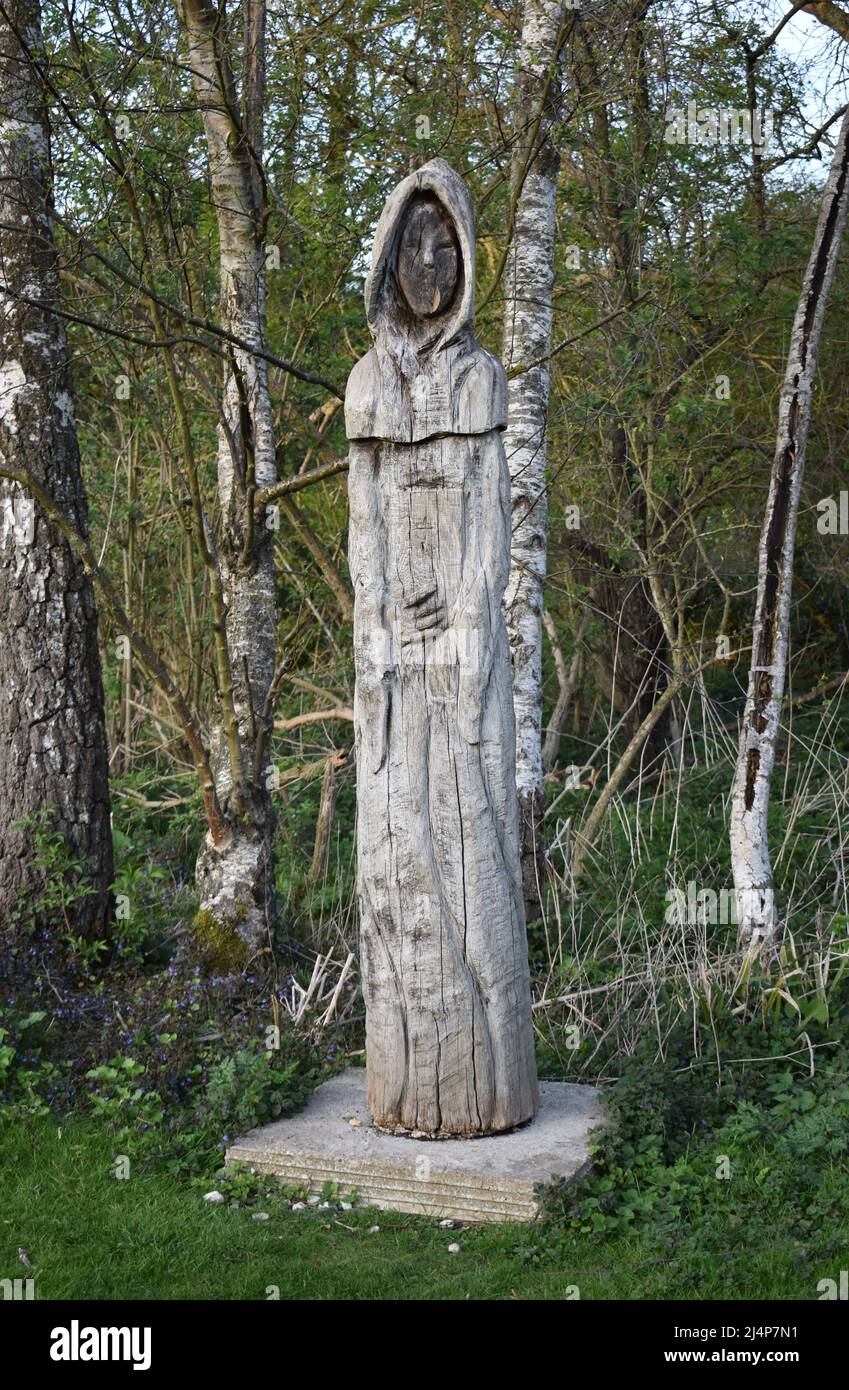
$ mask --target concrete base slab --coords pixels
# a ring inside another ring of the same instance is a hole
[[[522,1222],[532,1220],[538,1211],[533,1186],[555,1175],[569,1179],[579,1175],[589,1167],[588,1134],[603,1121],[603,1110],[599,1094],[593,1086],[554,1082],[540,1082],[541,1110],[529,1124],[505,1134],[474,1139],[422,1140],[375,1131],[366,1106],[366,1070],[351,1068],[326,1082],[316,1091],[302,1112],[251,1132],[227,1148],[226,1163],[244,1163],[293,1185],[305,1185],[316,1195],[327,1182],[337,1183],[343,1194],[355,1188],[360,1202],[383,1209],[472,1222]]]

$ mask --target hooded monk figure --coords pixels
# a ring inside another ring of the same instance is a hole
[[[538,1105],[526,940],[518,852],[510,659],[501,607],[508,572],[510,527],[509,479],[500,431],[506,425],[506,383],[502,367],[474,338],[475,241],[473,211],[465,184],[438,158],[404,180],[387,199],[376,234],[364,300],[374,345],[349,375],[345,407],[350,453],[350,565],[355,594],[356,731],[361,962],[366,1003],[369,1107],[378,1128],[427,1136],[471,1136],[505,1130],[531,1118]]]

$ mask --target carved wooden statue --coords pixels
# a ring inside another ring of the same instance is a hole
[[[506,422],[506,383],[502,367],[474,338],[475,237],[472,206],[465,184],[438,158],[404,180],[388,198],[378,226],[365,299],[374,345],[350,373],[345,408],[350,451],[350,563],[355,595],[356,728],[361,962],[366,1003],[369,1107],[378,1128],[434,1136],[470,1136],[505,1130],[531,1118],[538,1106],[525,927],[519,867],[510,663],[501,605],[508,572],[510,524],[509,480],[501,434]]]

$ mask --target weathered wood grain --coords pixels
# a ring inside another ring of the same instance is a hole
[[[376,346],[352,371],[345,408],[350,450],[350,562],[355,594],[354,621],[361,963],[366,1001],[369,1106],[377,1126],[435,1136],[472,1135],[508,1129],[532,1116],[538,1105],[525,929],[518,854],[514,729],[508,644],[501,606],[509,565],[511,487],[502,443],[506,383],[498,361],[478,347],[473,336],[474,225],[466,186],[438,159],[404,181],[392,194],[379,224],[365,302]]]

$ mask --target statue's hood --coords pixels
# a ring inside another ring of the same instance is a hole
[[[474,340],[475,264],[475,226],[472,202],[465,184],[443,159],[436,158],[401,181],[386,201],[376,229],[371,266],[365,288],[366,315],[375,346],[354,366],[348,381],[345,403],[346,434],[350,440],[380,439],[400,443],[414,443],[441,435],[479,434],[506,426],[506,380],[500,363]],[[397,252],[409,201],[425,193],[437,199],[453,224],[459,249],[457,290],[449,309],[439,318],[412,323],[396,279]]]
[[[408,206],[418,196],[429,194],[437,199],[452,221],[460,250],[459,270],[460,284],[453,305],[443,317],[422,326],[429,351],[444,349],[453,343],[463,331],[472,333],[474,328],[475,268],[475,222],[471,199],[466,185],[443,159],[436,158],[404,179],[388,197],[379,220],[374,241],[371,267],[365,286],[365,302],[368,325],[375,340],[392,352],[399,307],[399,291],[395,275],[398,245]]]

